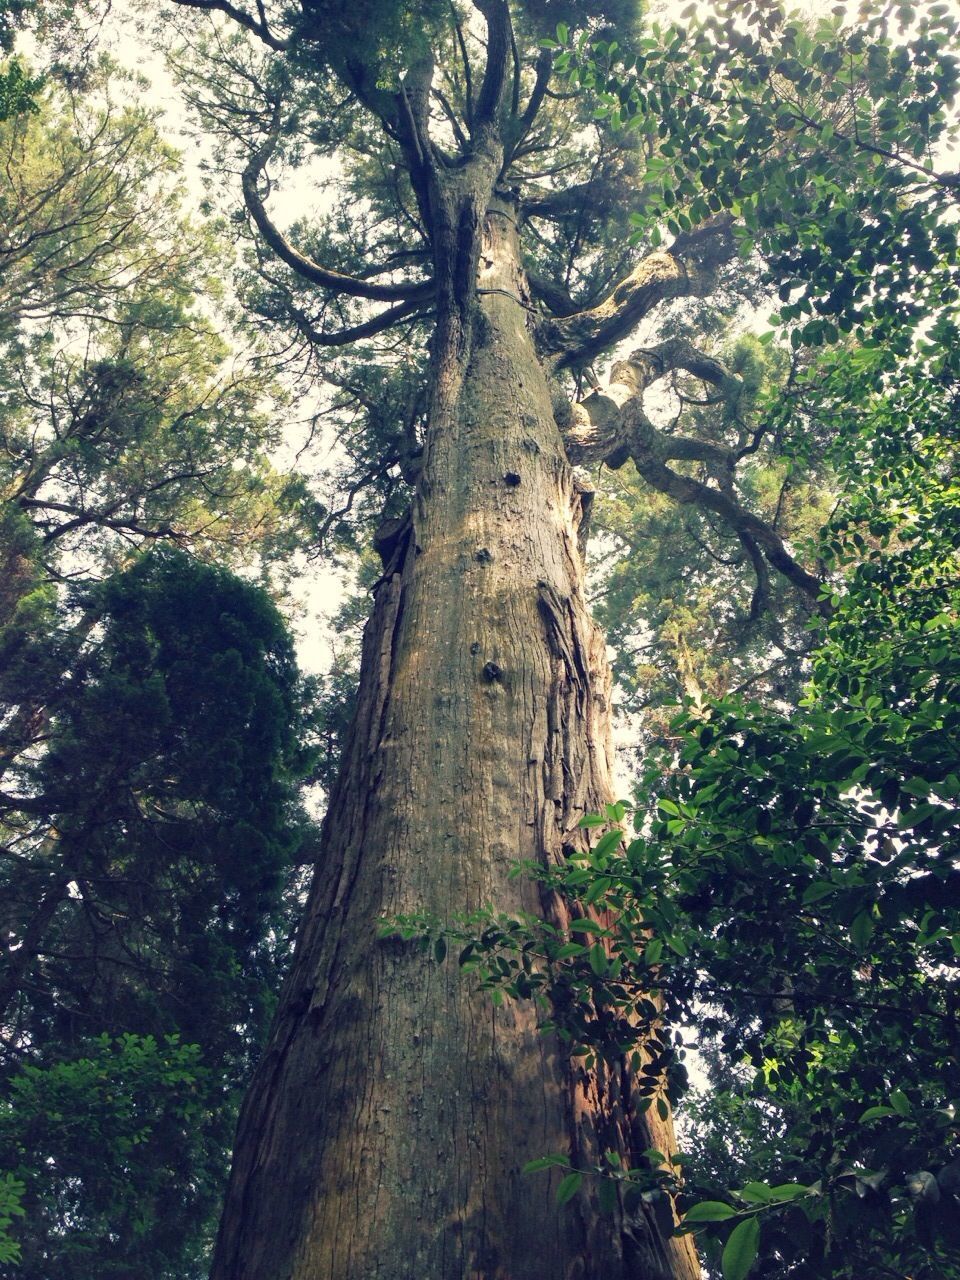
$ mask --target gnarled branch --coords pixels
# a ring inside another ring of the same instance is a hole
[[[679,238],[669,251],[651,253],[597,306],[561,319],[549,318],[538,326],[536,336],[541,355],[551,359],[557,369],[585,364],[626,337],[659,303],[668,299],[687,296],[705,296],[715,288],[718,269],[733,256],[734,246],[730,232],[731,218],[722,214],[697,230]]]
[[[670,370],[683,369],[718,387],[725,396],[737,396],[740,384],[720,362],[681,339],[671,339],[653,348],[635,351],[629,359],[614,366],[609,387],[595,390],[573,407],[564,434],[568,457],[575,464],[603,463],[615,469],[631,459],[640,475],[656,490],[685,505],[716,513],[739,539],[753,561],[758,583],[755,607],[760,608],[767,589],[764,567],[756,563],[759,555],[788,579],[815,608],[826,614],[830,607],[820,598],[821,582],[795,559],[774,527],[745,508],[735,494],[732,479],[738,456],[736,451],[718,443],[660,431],[643,412],[643,391]],[[666,464],[671,461],[699,461],[718,469],[724,482],[719,488],[675,471]]]
[[[290,46],[289,41],[276,36],[270,31],[262,5],[257,5],[260,17],[256,18],[233,5],[227,0],[173,0],[176,4],[186,7],[222,13],[257,36],[263,43],[276,52],[286,51]]]

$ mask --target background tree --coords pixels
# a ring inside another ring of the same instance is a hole
[[[176,159],[144,112],[111,101],[120,86],[105,73],[80,95],[53,87],[31,112],[0,124],[3,150],[0,423],[3,444],[0,623],[0,879],[3,899],[0,992],[0,1066],[7,1098],[0,1113],[0,1166],[26,1212],[2,1258],[11,1275],[197,1275],[203,1267],[240,1089],[268,1020],[292,931],[289,916],[312,835],[297,792],[311,762],[305,747],[312,693],[298,675],[287,630],[265,591],[232,575],[222,562],[262,572],[307,529],[301,482],[275,473],[265,458],[274,441],[275,385],[213,329],[218,293],[207,274],[226,256],[215,230],[187,218]]]

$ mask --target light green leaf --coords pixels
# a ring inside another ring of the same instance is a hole
[[[571,932],[602,934],[606,934],[607,930],[600,924],[596,921],[590,919],[583,918],[574,920],[570,923],[569,928]]]
[[[522,1166],[522,1173],[532,1173],[555,1167],[566,1167],[569,1163],[568,1157],[560,1154],[554,1154],[537,1158],[529,1161]]]
[[[896,1113],[893,1107],[882,1105],[877,1105],[869,1108],[863,1112],[859,1119],[860,1124],[877,1118],[887,1117]]]
[[[723,1251],[721,1262],[723,1280],[745,1280],[756,1258],[759,1240],[759,1222],[755,1216],[743,1221],[734,1228]]]
[[[712,1222],[721,1222],[737,1216],[736,1210],[723,1202],[713,1201],[702,1201],[691,1207],[684,1216],[683,1223]]]

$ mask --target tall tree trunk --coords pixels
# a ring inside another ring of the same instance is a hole
[[[689,1240],[669,1240],[669,1224],[650,1216],[600,1216],[589,1193],[557,1209],[554,1177],[520,1174],[525,1160],[564,1150],[579,1164],[596,1163],[600,1150],[671,1149],[670,1126],[632,1111],[626,1070],[615,1079],[585,1074],[537,1031],[531,1005],[493,1006],[452,963],[437,965],[409,943],[376,939],[380,919],[421,909],[445,917],[489,904],[507,911],[544,911],[536,886],[507,874],[518,859],[553,861],[578,837],[577,820],[610,799],[609,678],[603,641],[587,613],[578,538],[582,502],[554,421],[547,381],[533,349],[513,208],[499,201],[484,215],[478,205],[478,276],[451,298],[462,318],[439,321],[428,437],[409,536],[379,588],[364,642],[359,709],[326,820],[324,850],[268,1051],[244,1107],[212,1280],[656,1280],[692,1280],[700,1274]]]

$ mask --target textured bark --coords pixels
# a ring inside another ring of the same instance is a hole
[[[392,550],[394,569],[381,581],[365,636],[359,710],[325,825],[324,851],[271,1042],[244,1108],[213,1278],[217,1280],[652,1280],[700,1275],[689,1240],[668,1240],[669,1221],[599,1217],[588,1194],[562,1210],[553,1203],[556,1177],[521,1175],[523,1162],[548,1152],[569,1151],[577,1164],[596,1163],[598,1150],[673,1149],[670,1128],[633,1112],[627,1071],[609,1079],[583,1074],[537,1031],[531,1005],[493,1006],[451,962],[438,966],[409,943],[375,938],[378,919],[421,909],[443,916],[488,905],[510,911],[543,911],[536,886],[507,874],[518,859],[552,860],[579,837],[577,820],[610,799],[609,680],[604,644],[588,614],[577,534],[584,501],[564,454],[544,373],[536,357],[511,205],[486,212],[465,197],[434,214],[450,227],[450,281],[470,262],[478,290],[441,286],[429,434],[409,532]],[[473,209],[479,224],[473,247],[466,242]]]

